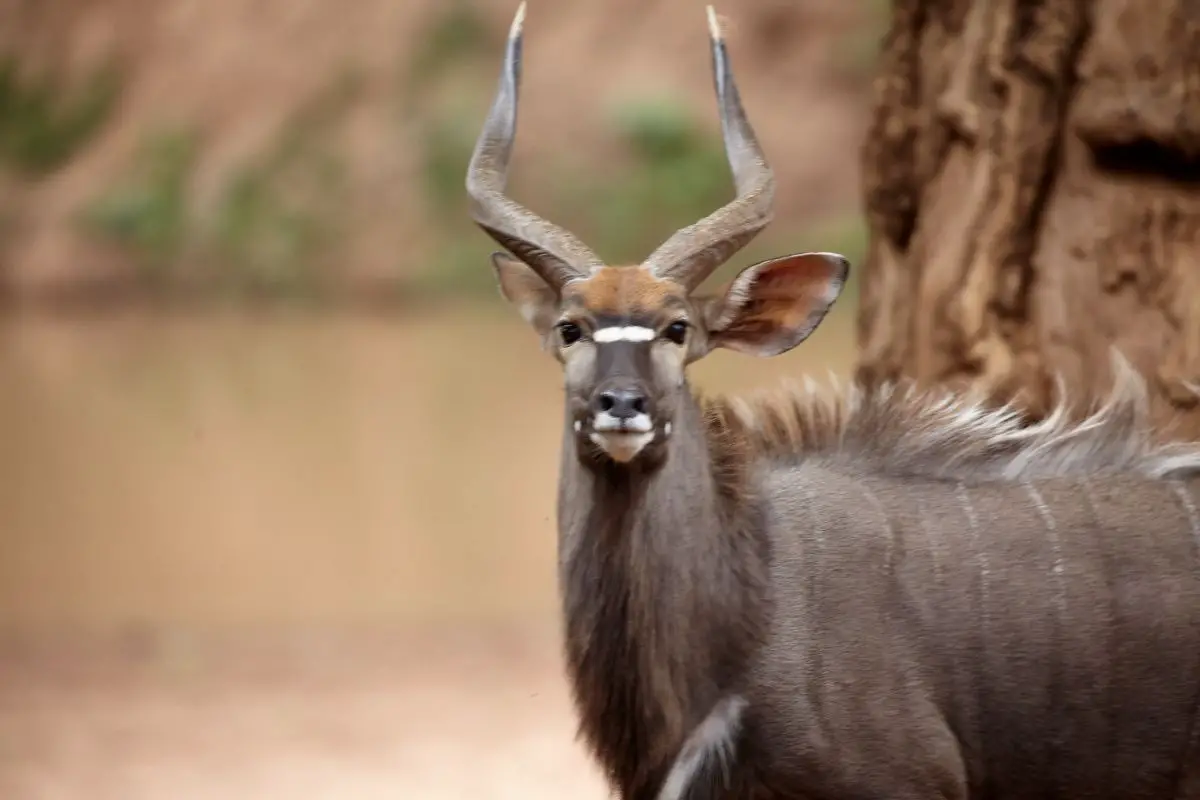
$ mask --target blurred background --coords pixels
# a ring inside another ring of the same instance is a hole
[[[467,158],[491,97],[515,0],[71,0],[0,0],[0,798],[171,798],[604,798],[605,787],[578,743],[559,659],[553,520],[561,402],[558,368],[496,291],[487,257],[496,246],[468,221],[463,186]],[[733,196],[716,118],[702,0],[531,0],[528,11],[521,116],[510,192],[577,232],[611,263],[639,260],[663,239]],[[806,248],[841,251],[858,263],[867,245],[860,209],[860,143],[867,121],[870,78],[888,4],[871,0],[729,0],[721,7],[744,102],[779,178],[777,222],[711,280],[717,283],[756,259]],[[707,388],[740,389],[806,373],[849,374],[855,354],[853,284],[820,330],[792,354],[764,361],[718,352],[696,367],[694,381]],[[525,427],[495,427],[504,417],[526,420]]]

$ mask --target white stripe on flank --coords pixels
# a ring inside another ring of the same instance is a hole
[[[1056,585],[1055,600],[1060,612],[1065,614],[1067,607],[1066,589],[1063,577],[1065,567],[1061,547],[1061,541],[1055,518],[1042,496],[1032,482],[1025,479],[1022,483],[1044,523],[1052,549],[1054,557],[1054,563],[1051,569]]]
[[[655,331],[649,328],[638,326],[615,326],[599,328],[595,330],[592,337],[596,343],[608,343],[620,341],[637,342],[650,342],[656,337]]]
[[[1179,480],[1172,480],[1171,485],[1187,513],[1192,529],[1194,538],[1197,540],[1197,544],[1200,544],[1200,514],[1198,514],[1196,505],[1185,483]]]

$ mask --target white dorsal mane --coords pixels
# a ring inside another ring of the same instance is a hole
[[[1012,481],[1056,476],[1134,473],[1153,478],[1169,478],[1200,472],[1200,442],[1155,443],[1145,381],[1121,355],[1113,354],[1113,388],[1100,406],[1081,419],[1073,419],[1060,381],[1060,401],[1046,418],[1029,425],[1012,403],[1001,407],[987,406],[982,400],[944,389],[919,390],[889,385],[868,393],[853,383],[843,388],[834,381],[833,391],[821,392],[814,383],[718,401],[743,425],[754,446],[767,458],[822,457],[856,468],[887,474],[953,480],[968,478]]]

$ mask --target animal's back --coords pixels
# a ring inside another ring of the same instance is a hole
[[[765,498],[771,510],[776,604],[771,640],[753,676],[748,715],[749,747],[762,750],[782,790],[857,797],[960,796],[967,786],[976,797],[1200,798],[1200,730],[1195,730],[1200,668],[1200,481],[1153,480],[1131,475],[965,483],[856,474],[814,462],[780,469],[768,477]]]

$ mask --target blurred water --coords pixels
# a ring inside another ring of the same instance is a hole
[[[554,507],[561,397],[557,363],[538,350],[536,339],[507,309],[463,309],[403,319],[294,314],[54,319],[15,317],[0,324],[0,625],[105,624],[128,621],[189,623],[479,619],[553,613]],[[846,370],[851,354],[851,315],[835,313],[808,343],[787,356],[763,361],[718,352],[696,366],[697,382],[709,386],[742,387],[808,371]]]

